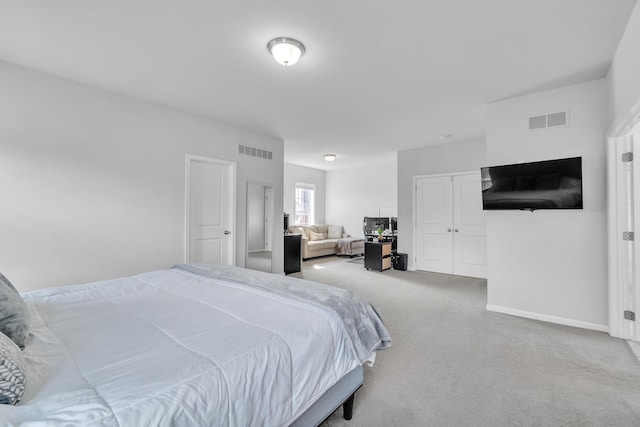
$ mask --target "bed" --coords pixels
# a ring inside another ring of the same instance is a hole
[[[374,308],[345,290],[295,278],[219,265],[190,264],[119,279],[34,291],[22,295],[30,314],[30,337],[23,351],[26,388],[18,405],[0,405],[0,425],[165,426],[260,426],[318,425],[340,405],[345,404],[345,416],[349,419],[355,391],[362,385],[362,365],[375,362],[376,351],[391,346],[391,338]]]

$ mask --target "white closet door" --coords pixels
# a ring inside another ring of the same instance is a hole
[[[452,273],[453,256],[452,221],[453,199],[451,177],[444,177],[422,178],[417,179],[416,192],[416,269],[445,273]]]
[[[480,173],[467,175],[457,175],[453,177],[453,192],[454,196],[453,221],[454,226],[453,241],[453,274],[460,275],[486,278],[486,224],[485,213],[482,209],[481,184]]]

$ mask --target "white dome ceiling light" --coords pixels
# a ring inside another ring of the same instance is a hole
[[[334,154],[325,154],[324,157],[325,161],[329,162],[333,162],[336,158],[337,156]]]
[[[277,62],[285,66],[291,66],[297,63],[300,58],[305,52],[305,48],[303,44],[297,40],[287,37],[277,37],[267,43],[267,48]]]

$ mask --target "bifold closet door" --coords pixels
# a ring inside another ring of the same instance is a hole
[[[486,277],[486,232],[485,215],[482,209],[480,174],[471,174],[418,178],[416,184],[416,269],[428,271],[477,277]]]

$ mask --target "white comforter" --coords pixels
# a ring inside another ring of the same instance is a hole
[[[23,296],[33,309],[32,337],[24,353],[27,364],[27,391],[18,407],[0,405],[0,425],[53,426],[64,425],[101,426],[286,426],[308,408],[319,396],[358,364],[348,346],[343,329],[331,313],[300,301],[245,287],[231,281],[203,277],[180,270],[173,269],[147,273],[133,277],[32,292]]]

